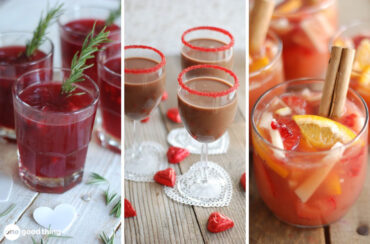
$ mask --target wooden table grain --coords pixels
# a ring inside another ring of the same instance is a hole
[[[135,243],[239,243],[245,243],[246,234],[245,217],[245,193],[239,182],[240,176],[245,170],[245,153],[246,147],[244,110],[245,105],[239,102],[240,106],[234,122],[228,130],[230,137],[230,145],[227,153],[220,155],[210,155],[209,160],[218,163],[230,174],[233,187],[233,196],[229,206],[220,208],[211,208],[195,207],[179,203],[170,199],[165,195],[163,186],[156,183],[140,183],[125,180],[125,197],[131,201],[137,212],[137,217],[125,219],[124,239],[126,244]],[[169,93],[168,100],[160,104],[159,109],[155,109],[147,124],[140,124],[139,129],[144,139],[155,141],[168,148],[166,137],[171,129],[183,126],[170,121],[166,116],[167,109],[177,106],[176,96],[177,84],[176,78],[181,69],[180,56],[167,56],[167,78],[166,89]],[[208,217],[213,211],[218,211],[232,218],[235,222],[235,227],[223,233],[215,234],[210,233],[206,228]],[[201,155],[192,155],[177,165],[170,165],[175,169],[177,174],[182,174],[188,171],[189,167],[199,159]],[[125,130],[126,146],[129,146],[132,140],[132,121],[125,119]],[[245,62],[240,62],[235,68],[239,76],[243,77]],[[245,99],[243,90],[239,90],[239,101]]]
[[[370,227],[370,210],[369,206],[370,200],[370,165],[368,165],[366,182],[359,198],[356,203],[345,216],[339,221],[325,228],[305,229],[296,228],[285,224],[275,218],[265,205],[259,195],[255,183],[254,177],[252,173],[250,174],[249,197],[249,201],[250,205],[249,210],[250,215],[249,222],[250,225],[249,240],[251,244],[280,243],[313,243],[330,243],[334,244],[361,243],[361,244],[370,243],[370,235],[359,235],[357,232],[357,227],[364,226]],[[338,0],[339,12],[339,19],[340,25],[344,25],[352,23],[357,19],[370,21],[370,1],[366,0],[356,0],[352,1],[342,0]],[[250,173],[252,170],[252,161],[250,160]],[[250,159],[253,158],[250,153]]]

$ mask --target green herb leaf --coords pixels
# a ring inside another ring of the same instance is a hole
[[[118,202],[114,205],[110,213],[110,215],[112,215],[117,218],[120,218],[121,214],[121,198],[120,196]]]
[[[26,46],[26,56],[29,57],[33,55],[33,54],[38,48],[45,40],[46,31],[51,22],[57,18],[61,15],[63,11],[62,10],[63,4],[61,4],[57,6],[48,11],[45,17],[46,18],[40,18],[38,25],[33,34],[32,40],[29,41]]]
[[[71,72],[69,78],[63,83],[61,93],[67,95],[76,89],[76,86],[73,85],[73,83],[84,81],[82,77],[85,70],[92,67],[94,64],[86,65],[87,60],[95,57],[94,53],[98,51],[98,45],[109,42],[108,35],[109,35],[109,31],[106,32],[106,27],[103,28],[100,33],[94,36],[95,30],[95,23],[91,32],[87,36],[82,46],[81,52],[76,52],[72,60],[71,65]]]
[[[114,237],[115,237],[113,233],[112,237],[109,238],[105,233],[106,232],[102,232],[102,234],[100,234],[100,238],[103,243],[106,244],[114,244]]]
[[[93,172],[93,173],[90,174],[90,178],[87,183],[87,184],[91,185],[96,184],[109,184],[109,181],[102,176],[98,174]]]
[[[109,187],[104,193],[105,195],[106,205],[110,204],[116,197],[117,195],[117,193],[112,193],[112,195],[109,191]]]
[[[7,215],[15,208],[16,204],[12,203],[7,209],[0,213],[0,217],[3,217]]]
[[[117,18],[121,15],[121,2],[119,6],[117,9],[110,11],[110,13],[108,17],[105,22],[106,26],[108,26],[112,25]]]
[[[33,237],[31,237],[32,241],[33,244],[47,244],[50,239],[53,238],[66,239],[70,239],[74,237],[70,236],[58,235],[52,234],[48,234],[44,236],[39,240],[41,241],[37,242]]]

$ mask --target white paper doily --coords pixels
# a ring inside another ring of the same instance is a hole
[[[166,153],[165,149],[159,144],[155,142],[147,141],[148,142],[143,142],[139,145],[145,153],[139,154],[142,158],[141,162],[133,160],[132,162],[128,162],[125,156],[124,173],[124,179],[139,182],[154,182],[153,177],[157,171],[165,169],[169,167],[167,160]],[[130,148],[125,150],[125,155],[130,155],[132,149]]]
[[[218,198],[211,199],[206,199],[199,201],[195,201],[189,198],[183,196],[178,189],[178,182],[184,177],[198,177],[201,170],[205,163],[203,162],[198,162],[191,166],[189,170],[184,175],[177,176],[176,183],[174,187],[164,187],[165,194],[170,198],[178,202],[189,205],[205,207],[221,207],[228,206],[231,200],[232,196],[232,185],[230,177],[228,173],[220,166],[212,162],[208,162],[208,165],[212,168],[213,172],[220,175],[225,179],[226,183],[225,187],[222,191]]]
[[[167,140],[170,145],[177,147],[185,148],[191,152],[189,153],[196,154],[201,154],[201,149],[202,143],[199,142],[192,138],[185,128],[178,128],[171,130],[167,137]],[[216,141],[208,144],[208,155],[222,154],[227,152],[229,145],[230,141],[228,132],[226,132],[223,136]]]

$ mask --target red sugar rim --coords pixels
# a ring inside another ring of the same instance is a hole
[[[229,49],[233,47],[234,43],[234,38],[231,33],[224,29],[216,27],[208,26],[201,26],[197,27],[191,28],[187,30],[182,34],[181,39],[182,43],[192,49],[194,49],[206,52],[213,52],[224,51]],[[195,46],[191,44],[187,41],[185,40],[185,36],[189,33],[197,30],[209,30],[216,31],[222,33],[226,35],[230,38],[230,42],[226,45],[216,48],[207,48],[203,47]]]
[[[125,67],[124,72],[127,73],[132,73],[136,74],[145,73],[151,73],[156,71],[163,67],[166,63],[166,60],[164,54],[157,49],[149,46],[141,45],[129,45],[124,47],[125,50],[130,49],[146,49],[151,50],[157,53],[161,58],[161,62],[151,68],[145,69],[126,69]]]
[[[234,91],[238,88],[239,84],[239,82],[237,76],[231,71],[230,70],[220,66],[207,64],[203,64],[199,65],[196,65],[186,68],[178,75],[178,79],[179,85],[190,93],[195,94],[201,96],[217,97],[224,96]],[[190,71],[195,69],[199,69],[200,68],[208,68],[217,69],[225,72],[232,76],[234,80],[234,83],[232,87],[224,91],[220,92],[202,92],[195,90],[192,89],[185,85],[182,78],[184,74]]]

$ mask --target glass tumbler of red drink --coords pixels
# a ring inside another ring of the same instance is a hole
[[[228,69],[232,69],[233,63],[233,54],[234,38],[231,33],[224,29],[216,27],[208,26],[201,26],[197,27],[191,28],[182,33],[181,40],[183,44],[181,52],[181,61],[183,69],[194,65],[205,64],[209,64],[218,65],[224,67]],[[217,70],[212,70],[212,72],[217,72],[223,74]]]
[[[338,13],[336,0],[320,0],[316,1],[296,0],[284,0],[275,7],[274,13],[269,27],[279,36],[283,43],[283,58],[285,75],[287,80],[295,79],[305,77],[324,77],[330,55],[329,49],[327,47],[332,36],[335,32],[337,27],[337,17]]]
[[[100,91],[100,102],[99,106],[100,114],[100,118],[98,119],[99,127],[97,132],[98,138],[101,144],[106,147],[119,152],[121,151],[121,77],[121,42],[117,42],[106,45],[98,54],[98,80]]]
[[[47,37],[46,40],[35,52],[32,56],[27,57],[25,53],[27,42],[32,39],[32,33],[14,32],[0,33],[0,137],[12,141],[16,139],[14,128],[14,119],[13,104],[11,88],[18,77],[24,73],[35,69],[44,68],[52,68],[54,45]]]
[[[249,61],[249,115],[251,115],[252,108],[259,97],[266,91],[272,87],[284,81],[284,75],[282,57],[282,49],[283,49],[281,40],[274,33],[270,32],[267,36],[265,44],[261,53],[264,54],[258,56],[250,54]]]
[[[18,79],[13,87],[13,98],[18,149],[19,173],[23,182],[32,189],[39,192],[62,193],[79,183],[82,179],[88,146],[90,141],[98,103],[99,89],[93,80],[87,76],[83,76],[83,81],[75,83],[76,89],[70,94],[61,94],[62,84],[70,74],[70,69],[64,69],[54,68],[52,69],[38,69],[24,74]]]
[[[95,34],[99,33],[106,25],[106,20],[110,13],[110,9],[101,7],[79,6],[63,13],[58,20],[60,37],[61,43],[62,65],[65,69],[71,67],[71,62],[73,57],[76,52],[81,50],[83,42],[92,29],[95,23]],[[120,30],[119,21],[116,21],[105,29],[111,32],[110,33],[109,38],[114,41],[120,41]],[[83,72],[96,82],[98,81],[97,72],[97,57],[94,59],[87,60],[87,64],[94,64],[94,66]]]
[[[186,198],[206,206],[217,199],[221,199],[227,190],[227,173],[218,165],[212,162],[208,161],[208,144],[217,140],[224,134],[234,119],[237,108],[237,89],[239,84],[236,75],[231,71],[223,67],[212,65],[204,64],[189,67],[183,70],[178,77],[179,87],[177,95],[178,105],[180,115],[186,129],[193,138],[202,144],[201,156],[200,161],[193,165],[191,170],[184,175],[179,179],[176,186],[180,193]]]
[[[343,113],[339,118],[331,119],[317,115],[323,88],[324,80],[312,79],[302,79],[289,81],[275,86],[262,95],[256,103],[252,111],[253,165],[255,177],[259,194],[267,206],[277,218],[286,223],[301,227],[314,227],[328,225],[342,218],[349,210],[359,196],[365,181],[367,164],[368,126],[368,110],[365,102],[351,87],[348,91]]]
[[[162,52],[152,47],[141,45],[131,45],[125,46],[124,95],[124,103],[125,114],[127,118],[133,121],[132,145],[125,149],[125,177],[128,179],[136,179],[145,177],[151,181],[154,175],[163,165],[167,166],[164,149],[158,142],[139,141],[138,130],[138,126],[141,120],[149,116],[153,109],[157,107],[161,100],[165,87],[165,81],[166,77],[165,66],[166,62],[165,57]]]

